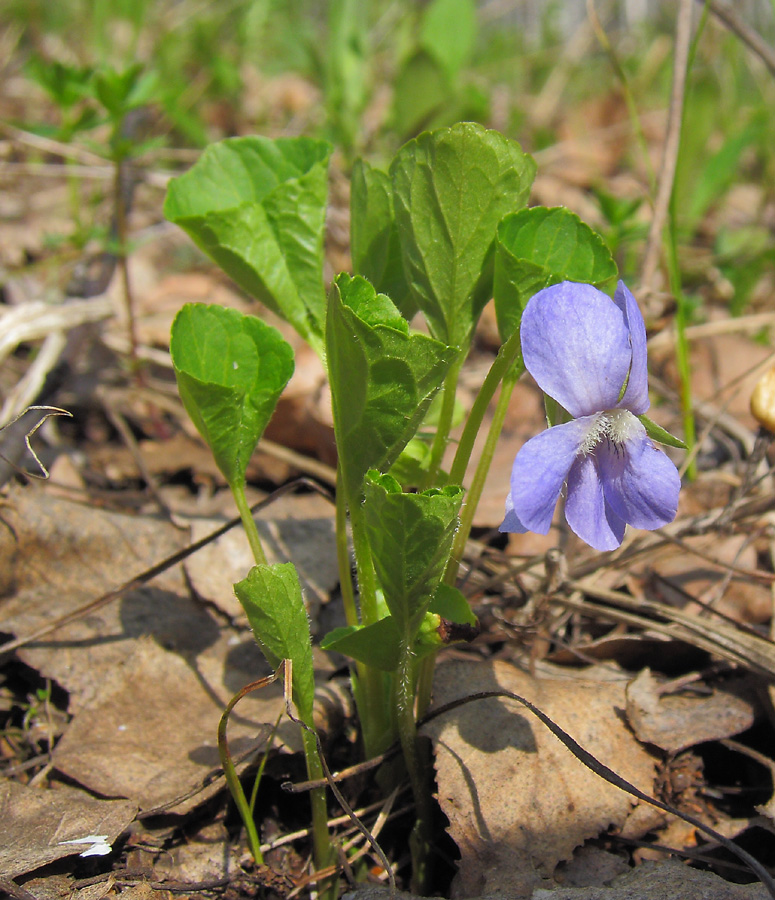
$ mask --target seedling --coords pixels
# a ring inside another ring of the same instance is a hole
[[[191,170],[171,183],[164,211],[244,288],[290,322],[324,359],[330,380],[337,452],[337,546],[346,626],[326,635],[321,645],[349,656],[365,754],[371,758],[399,740],[414,795],[417,819],[411,839],[414,888],[422,891],[429,883],[432,810],[429,773],[417,744],[416,713],[428,704],[435,652],[454,637],[475,633],[475,619],[454,581],[514,384],[532,360],[520,345],[522,313],[535,308],[534,295],[564,298],[563,323],[544,314],[543,330],[528,329],[551,349],[553,378],[576,384],[582,393],[599,378],[607,387],[590,407],[568,406],[576,421],[545,432],[552,437],[571,427],[581,436],[569,450],[566,468],[552,472],[558,493],[578,465],[594,469],[605,457],[584,431],[625,414],[635,423],[630,431],[614,436],[627,450],[636,431],[639,444],[625,460],[631,463],[646,445],[660,457],[656,478],[671,470],[668,503],[634,523],[652,529],[672,519],[679,478],[672,463],[652,445],[637,417],[646,411],[645,329],[633,297],[620,285],[615,302],[600,290],[614,287],[618,270],[601,238],[567,209],[525,208],[536,165],[515,142],[477,125],[463,124],[422,135],[401,148],[386,173],[358,161],[353,169],[352,214],[354,275],[340,274],[327,291],[322,276],[328,144],[307,139],[238,138],[211,147]],[[320,779],[320,763],[312,722],[313,677],[310,635],[298,579],[292,564],[267,565],[244,495],[246,465],[292,370],[291,350],[278,333],[255,317],[212,306],[189,304],[173,324],[171,349],[182,399],[235,495],[257,563],[236,589],[266,659],[276,669],[285,658],[292,661],[294,701],[302,724],[309,776]],[[442,471],[456,405],[457,380],[483,307],[494,293],[502,347],[467,418],[449,476]],[[641,470],[635,481],[602,475],[596,483],[608,499],[569,524],[596,547],[614,508],[649,487],[652,470]],[[554,504],[527,520],[525,501],[542,487],[533,482],[522,492],[519,456],[515,464],[504,529],[548,528]],[[484,453],[465,496],[471,450],[488,405],[500,384],[501,394]],[[312,796],[317,866],[330,862],[323,792]],[[617,336],[615,364],[600,356],[595,323]],[[349,518],[358,582],[351,581],[347,534]],[[407,320],[418,309],[430,334],[412,331]],[[585,314],[588,298],[594,298],[595,315]],[[412,473],[409,484],[398,481],[402,472]]]

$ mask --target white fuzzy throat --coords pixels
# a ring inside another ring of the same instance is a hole
[[[607,440],[617,449],[638,433],[639,419],[627,409],[612,409],[600,413],[596,416],[580,446],[580,453],[586,456],[593,451],[602,441]]]

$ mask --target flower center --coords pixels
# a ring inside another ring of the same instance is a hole
[[[610,409],[597,415],[580,447],[580,452],[585,456],[592,452],[601,441],[608,440],[617,447],[625,443],[638,431],[639,422],[636,416],[627,409]]]

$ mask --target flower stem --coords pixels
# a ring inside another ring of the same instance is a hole
[[[432,844],[433,803],[430,786],[428,768],[423,762],[418,744],[414,710],[414,696],[413,655],[408,634],[402,642],[401,655],[395,686],[395,714],[403,756],[409,776],[415,803],[416,821],[409,838],[409,843],[412,860],[412,892],[419,894],[426,893],[430,877],[430,862],[429,855]]]
[[[461,350],[447,373],[442,390],[442,403],[436,432],[432,446],[429,468],[422,487],[427,488],[435,485],[442,463],[453,421],[457,386],[460,372],[466,354]]]
[[[501,390],[483,449],[470,486],[466,494],[460,517],[460,524],[455,536],[450,557],[444,575],[445,584],[454,585],[459,567],[472,526],[473,520],[502,430],[513,390],[523,370],[523,366],[515,366],[508,370],[503,380]]]
[[[244,484],[235,484],[230,485],[246,534],[249,543],[255,560],[258,565],[267,565],[267,560],[263,550],[258,531],[245,495]]]
[[[465,425],[450,472],[450,484],[462,484],[465,475],[476,438],[490,402],[499,384],[511,367],[516,361],[518,370],[517,379],[525,369],[520,357],[521,346],[519,328],[501,347],[474,402]]]

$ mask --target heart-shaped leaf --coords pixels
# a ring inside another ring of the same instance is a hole
[[[426,316],[432,334],[447,345],[466,347],[483,306],[491,298],[493,246],[498,223],[508,213],[525,205],[535,173],[535,164],[516,142],[473,123],[462,123],[446,129],[425,133],[402,147],[392,164],[395,217],[399,230],[404,269],[417,304]]]
[[[450,553],[452,542],[458,523],[458,514],[463,496],[462,488],[453,486],[416,493],[404,493],[396,479],[370,470],[365,481],[365,521],[375,569],[389,610],[403,636],[413,640],[439,584]]]
[[[288,320],[319,353],[322,349],[326,299],[322,273],[328,161],[332,147],[325,142],[302,137],[271,140],[260,136],[224,140],[207,148],[200,160],[186,173],[170,182],[164,207],[165,216],[180,227],[248,293]]]
[[[378,292],[388,295],[405,317],[409,320],[416,311],[403,270],[398,234],[393,212],[392,182],[388,174],[370,166],[366,161],[359,159],[353,166],[350,203],[351,211],[351,255],[355,273],[366,277]]]
[[[498,225],[495,260],[494,295],[497,321],[501,339],[505,342],[519,327],[523,310],[531,297],[543,288],[566,280],[591,284],[601,289],[615,283],[618,276],[617,267],[603,239],[571,211],[563,207],[535,207],[510,214]]]
[[[170,349],[181,398],[189,415],[211,449],[217,464],[231,487],[243,486],[248,462],[275,408],[278,399],[294,370],[293,351],[277,330],[255,317],[244,315],[235,310],[214,305],[186,304],[177,315],[172,326]]]
[[[423,334],[409,332],[408,325],[388,297],[377,293],[365,279],[342,274],[335,280],[330,296],[326,333],[326,346],[336,440],[348,501],[359,502],[363,480],[369,468],[384,469],[389,467],[418,428],[456,353],[453,349]]]
[[[269,665],[276,669],[284,658],[293,662],[292,678],[294,698],[301,720],[311,722],[315,688],[313,659],[308,618],[296,569],[291,563],[253,566],[246,578],[234,585],[235,592],[247,616],[257,642]]]

